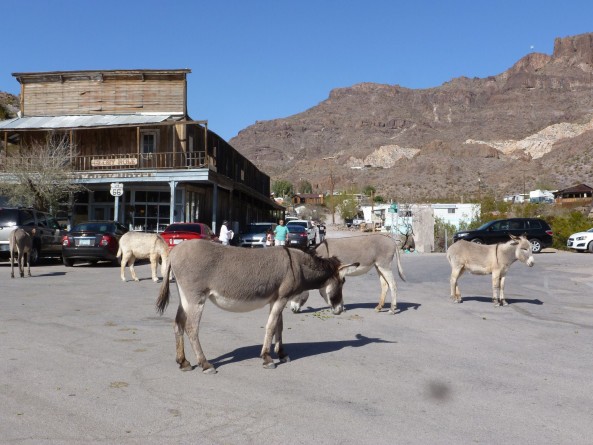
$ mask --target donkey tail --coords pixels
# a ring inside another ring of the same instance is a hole
[[[118,248],[118,253],[117,251],[116,257],[118,257],[118,258],[122,256],[122,253],[121,244]]]
[[[163,314],[169,302],[170,292],[169,279],[171,267],[171,263],[168,261],[166,272],[163,277],[163,281],[160,289],[159,296],[156,302],[156,308],[158,313]]]
[[[398,247],[396,243],[395,249],[397,260],[397,265],[398,273],[400,277],[403,281],[406,281],[406,279],[404,275],[402,265],[401,267],[400,254],[400,250],[399,245]]]

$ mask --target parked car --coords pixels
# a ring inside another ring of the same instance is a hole
[[[463,239],[480,244],[495,244],[501,242],[505,242],[509,240],[509,234],[517,236],[526,235],[531,243],[533,253],[539,253],[543,249],[552,245],[552,237],[553,233],[547,222],[538,218],[511,218],[491,221],[484,224],[477,229],[460,231],[456,232],[453,237],[454,242]]]
[[[297,247],[305,249],[310,245],[308,232],[306,228],[302,226],[294,224],[290,226],[288,235],[287,246],[293,247]]]
[[[307,220],[291,220],[286,223],[287,229],[288,227],[289,232],[293,230],[293,227],[298,226],[304,227],[307,231],[308,239],[308,245],[311,245],[315,244],[315,234],[313,226],[311,221]]]
[[[99,261],[109,261],[115,265],[119,265],[119,261],[116,256],[119,248],[119,238],[129,230],[117,221],[101,220],[94,220],[76,224],[62,239],[62,254],[63,264],[68,267],[73,266],[75,262],[89,262],[93,264]]]
[[[9,238],[12,231],[18,228],[24,228],[30,235],[35,228],[35,233],[33,237],[33,247],[30,256],[30,264],[35,265],[41,257],[60,257],[62,254],[61,245],[62,237],[65,232],[60,226],[55,218],[50,214],[30,208],[16,208],[0,207],[0,259],[9,260]]]
[[[212,241],[219,242],[218,238],[207,224],[196,222],[191,222],[183,223],[173,223],[166,227],[164,231],[160,233],[163,239],[166,241],[170,248],[175,246],[186,240],[195,239],[207,239]]]
[[[580,232],[570,235],[567,241],[567,247],[574,250],[583,252],[588,251],[593,253],[593,228],[591,228],[584,232]]]
[[[271,229],[273,231],[277,225],[276,223],[268,222],[257,222],[248,224],[243,231],[239,234],[239,246],[243,247],[258,248],[263,248],[266,244],[266,232]]]

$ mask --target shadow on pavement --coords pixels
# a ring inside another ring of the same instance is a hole
[[[285,352],[290,356],[291,362],[303,358],[338,351],[347,347],[360,347],[375,343],[396,343],[398,342],[384,340],[377,338],[372,338],[366,337],[358,333],[355,340],[306,343],[284,343]],[[253,345],[236,349],[229,353],[220,356],[210,361],[217,368],[225,365],[259,357],[261,350],[261,345]]]

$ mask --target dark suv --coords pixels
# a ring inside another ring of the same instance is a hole
[[[9,237],[12,231],[18,228],[22,228],[31,233],[35,228],[35,234],[33,240],[33,248],[30,255],[30,264],[35,265],[40,257],[61,257],[61,240],[64,233],[57,221],[53,216],[47,213],[28,208],[14,208],[0,207],[0,259],[8,260],[10,256],[9,249]]]
[[[541,219],[535,218],[512,218],[490,221],[486,223],[474,230],[467,230],[456,232],[453,237],[454,242],[462,239],[476,243],[483,244],[493,244],[501,242],[505,242],[509,240],[509,234],[517,236],[526,235],[531,243],[533,253],[539,253],[543,249],[551,246],[553,241],[552,238],[553,233],[548,223]]]

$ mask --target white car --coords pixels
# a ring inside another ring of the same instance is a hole
[[[573,234],[568,238],[567,245],[568,249],[573,249],[579,251],[588,251],[593,253],[593,228],[591,228],[584,232],[580,232]]]

